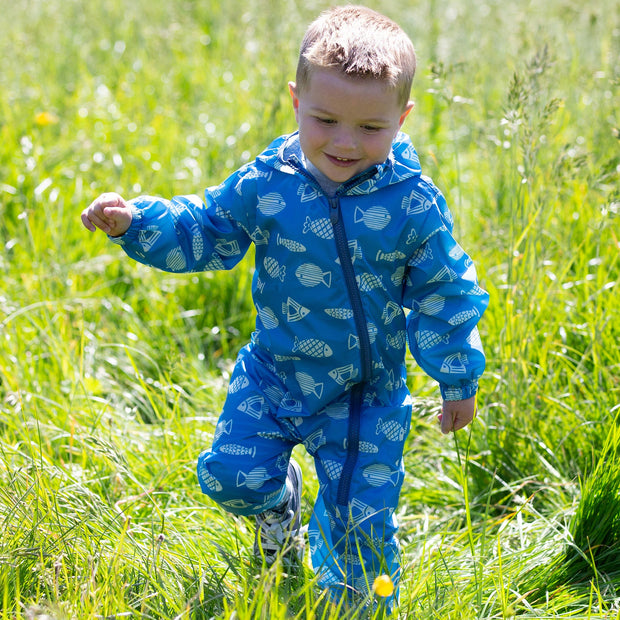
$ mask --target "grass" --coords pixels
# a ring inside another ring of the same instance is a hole
[[[295,129],[285,84],[293,75],[298,43],[306,25],[328,2],[121,2],[33,1],[1,4],[7,26],[0,31],[0,503],[0,618],[318,618],[363,617],[324,605],[310,570],[287,581],[279,570],[259,568],[251,559],[253,532],[245,521],[230,517],[200,494],[194,473],[196,457],[210,443],[233,358],[252,330],[251,257],[231,273],[172,276],[131,263],[101,235],[92,236],[79,225],[79,212],[101,192],[173,194],[198,193],[255,155],[273,136]],[[489,362],[479,396],[480,414],[470,430],[445,439],[437,430],[438,394],[432,382],[411,363],[410,386],[417,405],[405,457],[408,472],[399,509],[404,566],[400,615],[404,618],[620,618],[620,467],[618,463],[620,381],[618,115],[620,16],[612,0],[487,3],[390,0],[372,4],[401,22],[417,45],[420,67],[414,85],[415,109],[407,124],[427,172],[443,188],[454,211],[459,238],[473,256],[492,303],[481,325]],[[306,518],[316,489],[310,459],[299,451],[307,483],[304,493]]]

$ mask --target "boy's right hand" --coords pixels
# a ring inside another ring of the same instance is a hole
[[[110,236],[115,237],[123,235],[128,229],[132,220],[132,215],[131,208],[119,194],[113,193],[103,193],[82,212],[81,217],[82,222],[85,227],[92,232],[98,228]]]

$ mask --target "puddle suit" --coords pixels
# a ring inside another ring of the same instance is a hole
[[[400,567],[394,515],[404,477],[403,448],[410,426],[411,406],[405,372],[406,343],[420,367],[438,382],[444,400],[459,400],[474,396],[485,363],[477,326],[488,302],[488,295],[478,284],[473,262],[452,236],[453,221],[443,196],[428,177],[422,175],[417,155],[407,135],[398,133],[386,163],[372,167],[345,183],[329,198],[303,165],[297,132],[275,140],[262,154],[200,197],[182,196],[167,200],[146,196],[132,200],[133,220],[128,232],[115,240],[135,260],[172,272],[230,269],[243,257],[252,242],[256,248],[252,292],[257,314],[252,341],[239,352],[212,446],[198,457],[198,476],[202,491],[233,514],[254,515],[281,503],[288,463],[294,445],[303,444],[315,461],[319,489],[308,529],[312,563],[325,587],[366,592],[377,574],[388,573],[397,583]]]

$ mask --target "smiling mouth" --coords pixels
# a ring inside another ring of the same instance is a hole
[[[358,159],[354,159],[335,156],[331,155],[327,155],[328,158],[332,161],[337,164],[344,165],[350,165],[359,161]]]

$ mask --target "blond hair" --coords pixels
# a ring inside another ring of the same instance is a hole
[[[336,68],[347,76],[383,80],[387,86],[397,91],[399,102],[404,108],[408,101],[416,66],[416,56],[412,42],[400,26],[390,19],[375,11],[364,6],[349,5],[332,8],[322,13],[308,28],[302,41],[296,75],[296,86],[302,90],[307,86],[314,68]]]

